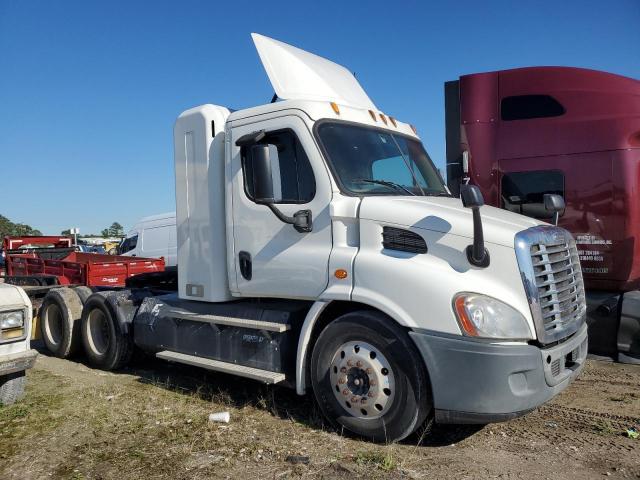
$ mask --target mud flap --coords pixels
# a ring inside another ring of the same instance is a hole
[[[640,290],[624,293],[623,297],[617,341],[618,353],[618,361],[622,363],[640,364]]]

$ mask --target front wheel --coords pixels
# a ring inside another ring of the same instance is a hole
[[[21,371],[4,376],[0,376],[0,405],[11,405],[23,397],[25,388],[26,380],[25,371]]]
[[[364,310],[345,314],[328,325],[320,334],[314,346],[311,361],[311,380],[315,396],[325,416],[332,422],[357,435],[381,442],[399,441],[408,436],[423,424],[432,411],[432,399],[427,375],[422,359],[405,331],[382,313]]]

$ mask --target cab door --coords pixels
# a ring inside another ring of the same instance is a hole
[[[232,189],[233,252],[236,284],[234,290],[237,295],[311,299],[317,298],[326,288],[328,281],[328,265],[332,244],[329,204],[331,200],[331,185],[328,172],[310,132],[303,120],[295,115],[289,115],[278,118],[232,127],[230,144],[230,174]],[[266,136],[259,142],[271,146],[271,150],[277,149],[280,168],[279,176],[282,200],[275,205],[284,215],[291,216],[301,210],[311,210],[312,228],[310,232],[298,232],[293,225],[283,223],[267,206],[257,204],[253,199],[252,184],[248,181],[246,158],[252,151],[247,147],[239,147],[235,144],[239,138],[257,131],[264,131]]]

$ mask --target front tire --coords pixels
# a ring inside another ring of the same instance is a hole
[[[116,317],[104,296],[97,293],[90,296],[86,301],[82,312],[81,327],[81,337],[87,360],[93,366],[105,370],[116,370],[126,365],[129,361],[133,353],[133,343],[130,335],[122,333],[116,323]]]
[[[405,331],[381,312],[363,310],[345,314],[328,325],[320,334],[314,346],[311,359],[311,381],[315,396],[324,415],[332,422],[357,435],[379,442],[394,442],[404,439],[418,429],[432,412],[433,405],[427,373],[422,359]]]
[[[1,377],[0,378],[0,405],[6,406],[14,403],[23,397],[26,383],[25,371],[20,371]]]

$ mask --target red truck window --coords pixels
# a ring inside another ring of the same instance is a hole
[[[555,99],[548,95],[522,95],[518,96],[512,96],[503,98],[501,102],[501,120],[506,121],[562,116],[565,112],[564,107]]]

